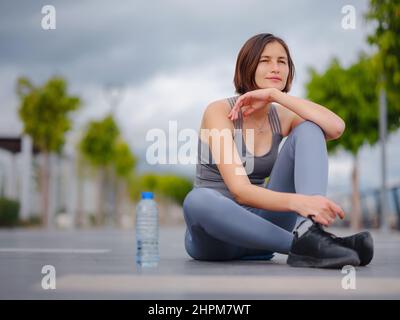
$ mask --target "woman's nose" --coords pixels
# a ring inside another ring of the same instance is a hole
[[[271,67],[272,68],[271,71],[279,72],[279,64],[276,62],[272,62]]]

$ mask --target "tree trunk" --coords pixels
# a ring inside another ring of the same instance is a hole
[[[76,218],[75,223],[78,228],[81,228],[85,226],[83,203],[84,196],[83,185],[83,169],[82,167],[83,165],[79,158],[74,161],[77,161],[76,166],[77,164],[76,176],[77,174],[77,199]]]
[[[97,208],[95,216],[95,222],[96,226],[100,226],[104,221],[104,213],[105,193],[105,183],[106,175],[105,168],[99,168],[98,175],[98,191],[97,204]]]
[[[354,157],[352,173],[352,208],[350,220],[351,220],[351,228],[354,230],[360,230],[362,226],[362,218],[361,207],[359,187],[359,183],[358,160],[358,152]]]
[[[43,163],[41,173],[41,182],[42,204],[42,225],[46,228],[50,227],[49,218],[49,181],[50,177],[49,158],[49,153],[44,151],[43,156]]]
[[[85,219],[83,206],[83,202],[84,194],[83,196],[82,178],[78,177],[77,186],[77,197],[76,222],[76,226],[79,228],[83,228],[85,225]]]
[[[116,180],[115,187],[115,200],[116,198],[115,204],[116,224],[119,228],[123,227],[123,224],[122,219],[123,213],[122,211],[124,207],[123,199],[124,193],[124,187],[123,182],[121,178],[117,178]]]
[[[118,182],[118,178],[116,174],[111,166],[108,170],[108,181],[107,179],[108,184],[107,189],[108,211],[108,222],[110,226],[114,226],[118,224],[119,223],[117,213],[118,207],[118,203],[117,205],[118,200],[117,196]]]

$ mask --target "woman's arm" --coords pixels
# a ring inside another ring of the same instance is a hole
[[[311,101],[289,95],[277,89],[272,91],[272,99],[293,112],[303,119],[312,121],[320,126],[326,136],[327,140],[337,139],[341,136],[345,129],[345,122],[337,115],[325,107]],[[297,122],[295,118],[293,122]]]
[[[337,216],[341,219],[343,219],[345,215],[342,208],[326,197],[318,195],[312,195],[312,196],[294,193],[277,192],[266,188],[250,184],[242,187],[236,197],[236,201],[241,204],[273,211],[289,211],[296,212],[304,217],[313,216],[313,220],[324,225],[328,226],[333,223]]]
[[[212,156],[227,187],[238,203],[254,207],[275,211],[294,211],[303,216],[314,215],[316,221],[328,226],[334,219],[338,212],[342,212],[340,208],[328,199],[321,196],[310,196],[292,193],[278,192],[251,184],[251,183],[241,162],[239,154],[231,134],[217,134],[212,137],[208,135],[209,131],[206,130],[206,134],[201,134],[202,140],[207,142],[211,150]],[[203,117],[202,129],[216,130],[217,133],[227,129],[233,131],[233,126],[232,121],[228,121],[229,105],[219,101],[211,104],[207,107]]]
[[[206,109],[203,116],[202,125],[202,129],[214,130],[213,137],[208,134],[212,131],[203,130],[202,140],[208,143],[212,156],[225,183],[228,189],[232,194],[237,202],[240,203],[269,210],[280,211],[288,211],[292,209],[291,205],[294,195],[290,193],[283,193],[270,190],[258,186],[252,185],[241,162],[239,154],[231,134],[222,134],[228,127],[232,132],[234,128],[232,121],[228,120],[229,106],[223,102],[217,101],[209,105]]]

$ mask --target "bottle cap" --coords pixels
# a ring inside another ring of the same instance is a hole
[[[152,199],[154,198],[153,193],[154,192],[141,192],[142,199]]]

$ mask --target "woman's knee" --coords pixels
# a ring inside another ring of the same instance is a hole
[[[219,195],[215,193],[218,191],[207,188],[193,188],[186,196],[183,203],[183,211],[186,218],[190,220],[191,218],[197,219],[199,215],[207,213],[210,209],[211,205],[214,201],[213,200]]]
[[[291,141],[303,141],[308,143],[306,144],[310,144],[313,146],[322,145],[320,146],[326,145],[326,141],[324,133],[320,126],[315,123],[311,121],[306,120],[295,127],[292,131],[290,135],[292,136]]]
[[[324,135],[324,133],[320,126],[316,124],[316,123],[312,121],[308,120],[304,121],[298,125],[293,129],[293,134],[296,135],[307,135],[309,136]]]
[[[183,203],[183,210],[191,210],[191,209],[200,207],[204,204],[204,200],[208,195],[209,192],[207,188],[193,188],[186,196]]]

